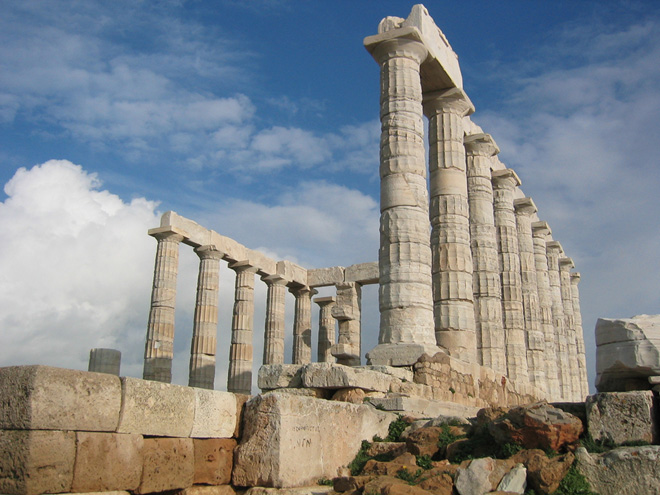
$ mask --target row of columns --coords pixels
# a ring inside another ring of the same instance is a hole
[[[531,198],[517,198],[520,180],[514,171],[494,166],[499,148],[488,134],[465,135],[464,118],[475,110],[462,88],[424,93],[420,69],[428,54],[423,42],[407,38],[388,38],[370,49],[381,67],[381,144],[380,163],[381,191],[381,240],[379,257],[381,318],[379,346],[368,355],[373,364],[395,364],[398,345],[419,348],[404,364],[412,364],[420,354],[439,347],[461,360],[487,366],[515,381],[531,383],[553,399],[582,400],[588,393],[581,326],[576,323],[580,296],[571,275],[572,261],[564,256],[558,243],[550,239],[547,224],[532,221],[537,210]],[[429,161],[429,183],[427,196],[423,125],[423,114],[428,117]]]
[[[143,379],[171,383],[174,340],[174,326],[179,245],[184,236],[170,228],[159,228],[149,232],[158,242],[145,351]],[[206,245],[193,249],[200,259],[193,325],[189,370],[189,386],[214,389],[218,322],[218,307],[220,263],[226,255],[214,246]],[[310,363],[312,359],[311,301],[317,290],[304,286],[289,286],[289,282],[280,275],[268,275],[261,278],[267,284],[266,310],[263,353],[263,364],[283,364],[285,355],[285,300],[287,288],[295,298],[292,362],[296,364]],[[322,297],[314,299],[319,307],[318,361],[354,365],[360,365],[360,283],[336,284],[337,297]],[[227,265],[236,273],[227,387],[232,392],[251,394],[252,382],[254,310],[254,284],[258,269],[245,260]],[[338,337],[336,331],[337,321],[339,328]]]

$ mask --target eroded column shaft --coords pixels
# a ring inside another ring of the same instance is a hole
[[[235,300],[233,310],[231,340],[227,386],[227,391],[237,393],[250,394],[252,385],[253,343],[254,297],[254,280],[257,269],[246,262],[236,262],[229,266],[236,272],[235,289]]]
[[[336,319],[332,316],[332,311],[336,304],[336,297],[322,297],[313,300],[319,305],[319,331],[317,353],[317,358],[318,362],[335,362],[335,358],[332,354],[332,347],[336,341]]]
[[[120,376],[121,352],[115,349],[101,348],[95,348],[90,350],[90,353],[88,367],[88,371],[110,374],[117,376]]]
[[[145,347],[143,377],[144,379],[171,383],[175,318],[176,288],[178,265],[179,244],[184,236],[172,231],[159,231],[162,229],[154,229],[149,233],[158,240],[155,264],[151,303]]]
[[[548,271],[552,300],[553,325],[555,330],[558,368],[558,374],[560,389],[561,400],[571,400],[570,389],[570,374],[565,364],[568,362],[568,355],[566,331],[565,326],[565,317],[561,292],[561,286],[559,268],[559,260],[562,249],[560,243],[556,241],[548,241],[546,245],[548,265]]]
[[[527,356],[522,297],[522,284],[520,272],[520,261],[516,221],[513,204],[515,188],[520,184],[520,180],[512,169],[493,171],[494,205],[494,211],[499,250],[502,286],[503,321],[505,330],[506,342],[507,374],[511,380],[524,382],[528,380]]]
[[[218,322],[219,272],[220,264],[223,254],[213,246],[200,246],[194,250],[200,259],[193,327],[188,385],[194,387],[214,389],[215,360],[217,340]]]
[[[263,364],[284,364],[284,341],[285,319],[285,303],[286,287],[287,281],[278,275],[271,275],[263,279],[267,285],[267,297],[264,342],[264,349]]]
[[[572,259],[563,257],[559,260],[562,303],[564,308],[566,337],[568,358],[567,367],[569,372],[571,400],[577,400],[581,393],[580,376],[576,337],[576,330],[574,316],[571,277],[570,271],[574,266]]]
[[[292,362],[295,364],[306,364],[311,362],[311,298],[317,292],[307,287],[303,287],[297,289],[291,290],[295,297],[293,343]]]
[[[579,369],[580,385],[580,394],[576,399],[582,402],[589,394],[589,388],[584,339],[580,302],[579,290],[578,286],[581,277],[579,272],[571,273],[572,295],[577,349]]]
[[[361,363],[361,288],[359,284],[352,282],[340,283],[336,285],[337,295],[337,301],[332,310],[332,315],[338,322],[339,329],[337,343],[332,349],[332,354],[336,359],[338,364],[342,364],[350,366],[359,366]]]

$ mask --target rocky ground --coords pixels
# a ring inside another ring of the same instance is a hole
[[[365,442],[344,476],[331,480],[334,492],[350,495],[421,495],[544,494],[589,495],[594,493],[578,467],[577,455],[587,467],[598,474],[599,454],[589,454],[583,445],[594,448],[603,447],[590,440],[582,420],[576,416],[544,402],[510,409],[494,408],[482,409],[473,420],[447,417],[425,420],[401,417],[390,425],[389,435],[386,439],[374,438],[374,442]],[[609,491],[601,493],[657,493],[652,486],[648,491]],[[653,451],[647,457],[659,454],[657,446],[649,446]],[[658,464],[655,460],[651,460],[652,465]]]

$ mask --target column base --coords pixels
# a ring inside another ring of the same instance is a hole
[[[445,351],[439,347],[429,344],[403,343],[390,343],[388,344],[380,344],[366,354],[367,360],[367,364],[372,365],[399,366],[412,366],[419,358],[423,353],[432,356],[440,352],[445,354]]]
[[[359,346],[348,344],[339,343],[332,346],[331,349],[331,353],[336,359],[337,364],[341,364],[349,366],[359,366],[361,363],[361,359]]]

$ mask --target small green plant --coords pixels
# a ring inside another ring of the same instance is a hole
[[[438,441],[438,446],[440,451],[443,452],[445,451],[447,446],[452,443],[461,438],[465,438],[465,435],[455,435],[451,430],[451,425],[447,423],[440,425],[441,431]]]
[[[381,436],[375,435],[374,435],[372,439],[373,442],[376,443],[380,442],[384,442],[385,440],[380,437]]]
[[[586,479],[578,470],[575,463],[573,464],[563,479],[560,483],[558,490],[553,493],[553,495],[599,495],[592,491],[590,486]]]
[[[416,456],[416,462],[419,467],[425,470],[428,470],[432,468],[432,461],[430,456],[428,455],[420,455]]]
[[[524,495],[537,495],[536,491],[532,489],[531,489],[524,491]]]
[[[508,458],[513,456],[522,450],[523,450],[523,446],[513,443],[506,443],[500,447],[500,453],[503,458]]]
[[[581,446],[585,448],[588,452],[593,453],[601,453],[609,451],[616,447],[615,443],[609,440],[595,441],[589,433],[584,438],[580,440]]]
[[[548,458],[551,459],[558,456],[558,452],[552,449],[549,448],[544,450],[545,453]]]
[[[455,390],[453,387],[449,387],[449,391],[453,394],[455,394],[456,391]]]
[[[326,478],[322,478],[317,481],[318,486],[319,485],[326,486],[333,486],[333,481]]]
[[[348,465],[351,475],[355,476],[359,475],[362,471],[367,461],[371,459],[367,452],[371,446],[371,443],[365,440],[361,443],[361,447],[353,461]]]
[[[417,469],[415,473],[411,473],[405,466],[397,472],[396,477],[404,481],[411,485],[417,484],[420,480],[420,476],[422,475],[423,471],[422,469]]]
[[[384,441],[391,442],[398,442],[402,433],[409,425],[402,417],[401,415],[397,415],[397,419],[391,422],[388,431],[388,435]]]
[[[380,403],[374,404],[372,403],[377,410],[381,410],[383,411],[385,410],[385,406],[384,405]]]

